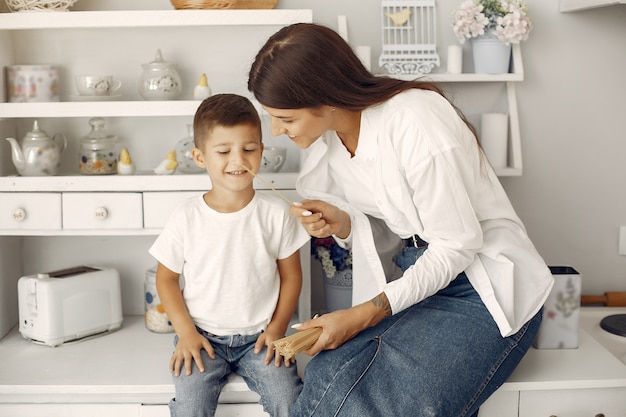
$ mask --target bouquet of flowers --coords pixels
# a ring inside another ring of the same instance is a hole
[[[323,270],[328,278],[332,279],[337,271],[342,271],[351,267],[352,263],[352,251],[341,248],[331,236],[326,238],[312,238],[311,245],[311,249],[312,255],[322,263]]]
[[[464,43],[466,39],[469,39],[484,35],[492,30],[498,39],[506,44],[517,43],[527,39],[532,28],[532,24],[527,14],[528,10],[521,0],[465,0],[454,13],[452,26],[455,34],[460,43]]]

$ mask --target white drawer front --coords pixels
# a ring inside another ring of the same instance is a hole
[[[180,202],[187,199],[205,193],[202,191],[194,191],[184,192],[147,192],[143,193],[144,225],[145,228],[163,228],[170,216],[172,212]]]
[[[497,390],[480,408],[478,417],[518,417],[519,391],[507,391]]]
[[[139,229],[143,227],[142,208],[142,193],[63,193],[63,228],[69,230],[74,229]]]
[[[521,391],[519,417],[547,417],[551,416],[564,417],[590,417],[601,415],[608,417],[626,417],[626,388],[599,388],[594,389],[549,390],[537,391]]]
[[[0,229],[11,230],[60,230],[62,226],[61,203],[61,193],[21,193],[0,193]]]

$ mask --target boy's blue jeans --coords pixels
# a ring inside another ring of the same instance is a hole
[[[178,378],[174,376],[175,397],[169,403],[171,417],[183,417],[195,416],[210,417],[214,416],[220,392],[227,380],[227,376],[233,372],[242,376],[251,390],[259,394],[264,410],[273,417],[287,417],[292,406],[302,388],[302,383],[297,373],[297,368],[294,363],[288,368],[282,364],[277,368],[273,361],[267,366],[264,362],[267,346],[259,354],[254,354],[254,346],[260,334],[250,335],[217,336],[198,329],[201,334],[208,339],[213,347],[216,358],[211,360],[205,350],[201,351],[205,371],[201,373],[194,362],[191,375],[187,376],[183,370]]]
[[[455,417],[476,416],[480,405],[508,378],[532,344],[541,322],[540,312],[516,334],[506,338],[502,337],[494,321],[463,272],[445,289],[406,310],[385,319],[375,326],[364,331],[337,349],[322,352],[312,359],[306,367],[304,388],[291,412],[291,417],[432,417]]]

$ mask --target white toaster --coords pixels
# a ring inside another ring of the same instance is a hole
[[[119,273],[114,269],[89,266],[79,266],[71,268],[21,277],[18,282],[19,330],[23,337],[34,342],[55,347],[64,343],[115,330],[120,328],[123,321]]]

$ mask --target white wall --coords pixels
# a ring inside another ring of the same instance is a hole
[[[570,264],[582,273],[584,293],[626,290],[626,257],[617,255],[617,240],[619,225],[626,225],[626,196],[624,184],[626,165],[620,160],[626,156],[626,108],[622,97],[626,92],[626,6],[615,6],[575,13],[558,13],[558,0],[527,0],[535,28],[523,46],[525,80],[518,88],[524,170],[523,176],[501,179],[536,245],[549,265]],[[280,0],[277,8],[309,8],[313,10],[314,22],[337,28],[336,15],[347,15],[349,37],[352,45],[371,45],[374,63],[381,51],[380,0]],[[154,262],[145,252],[153,238],[116,239],[115,247],[133,255],[135,261],[117,266],[131,278],[126,289],[125,310],[128,310],[129,300],[140,294],[144,270]],[[111,8],[166,9],[172,8],[168,0],[79,0],[73,9]],[[450,15],[462,0],[439,0],[438,5],[438,40],[443,70],[446,65],[445,52],[448,44],[456,43],[450,27]],[[70,256],[65,238],[25,239],[26,254],[45,252],[48,261]],[[83,238],[73,249],[89,248],[87,256],[75,254],[76,259],[87,263],[95,254],[104,252],[113,247],[109,238]],[[483,87],[471,86],[472,92],[469,104],[460,90],[454,95],[466,108],[473,107],[472,100],[477,100],[475,90]],[[25,261],[25,273],[36,272],[35,264]],[[470,44],[465,44],[465,58],[470,58]],[[138,314],[139,304],[126,313]],[[56,245],[58,239],[66,245]]]
[[[559,13],[558,0],[526,0],[535,27],[522,47],[525,75],[525,81],[517,86],[521,128],[524,171],[523,176],[503,178],[502,182],[538,249],[549,265],[572,265],[583,275],[583,292],[626,291],[626,257],[617,255],[618,226],[626,224],[626,29],[626,4],[572,13]],[[336,28],[336,14],[347,15],[350,42],[354,45],[369,44],[373,47],[372,58],[376,59],[380,52],[380,0],[344,0],[340,2],[312,0],[280,0],[279,7],[292,8],[313,8],[314,21]],[[447,46],[455,41],[450,25],[452,13],[462,0],[438,0],[438,47],[442,62],[441,70],[445,71]],[[467,42],[464,46],[464,60],[469,60],[470,46]]]

